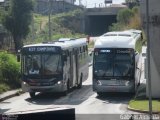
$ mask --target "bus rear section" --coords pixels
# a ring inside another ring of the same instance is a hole
[[[135,58],[134,49],[130,48],[95,48],[94,51],[93,70],[93,90],[97,92],[99,95],[99,93],[108,92],[135,92]]]

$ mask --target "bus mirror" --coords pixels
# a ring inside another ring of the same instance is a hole
[[[140,70],[141,69],[137,66],[136,65],[136,69]]]

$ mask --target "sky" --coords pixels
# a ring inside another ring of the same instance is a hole
[[[87,6],[87,8],[95,7],[95,4],[97,8],[98,7],[100,3],[102,6],[105,6],[104,1],[106,0],[81,0],[83,5],[86,6]],[[126,0],[112,0],[112,3],[115,4],[120,4],[124,2]],[[76,4],[79,4],[79,0],[76,0]]]
[[[86,6],[88,7],[86,8],[90,8],[95,7],[96,4],[96,7],[99,7],[99,4],[101,4],[101,6],[105,6],[104,1],[106,0],[81,0],[83,5]],[[113,4],[119,4],[125,1],[126,0],[112,0]],[[76,0],[76,3],[75,4],[79,5],[79,0]],[[3,1],[5,0],[0,0],[0,2]]]

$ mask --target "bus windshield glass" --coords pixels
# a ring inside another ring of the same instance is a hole
[[[132,49],[126,49],[118,48],[120,49],[114,48],[116,49],[111,48],[113,49],[99,49],[95,50],[94,55],[94,74],[98,77],[133,77],[134,67],[134,50]]]
[[[23,56],[23,69],[24,75],[35,75],[33,76],[38,75],[36,76],[41,75],[53,75],[60,74],[62,71],[62,66],[61,55],[59,54],[49,54],[45,53],[47,54],[28,54],[27,56],[27,54]]]

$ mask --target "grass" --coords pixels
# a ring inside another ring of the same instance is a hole
[[[0,94],[9,90],[10,90],[10,88],[7,84],[1,83],[0,84]]]
[[[18,63],[15,55],[8,53],[5,51],[2,52],[1,50],[0,55],[0,93],[2,93],[9,90],[13,89],[17,89],[18,88],[21,86],[20,77],[20,63]]]
[[[129,107],[132,108],[137,109],[135,110],[145,111],[149,111],[149,101],[147,100],[131,100],[129,103]],[[160,112],[160,100],[152,100],[152,111],[155,112]]]
[[[149,101],[147,97],[146,96],[146,84],[142,83],[141,84],[139,87],[134,99],[130,100],[129,105],[128,104],[129,108],[145,112],[145,111],[149,111]],[[152,99],[152,111],[155,112],[160,112],[160,100],[158,99]]]
[[[67,13],[63,13],[54,15],[51,15],[51,38],[52,40],[56,40],[63,37],[64,38],[68,37],[71,38],[75,38],[84,37],[85,35],[80,31],[81,25],[81,19],[80,19],[82,15],[83,11],[79,10],[75,10]],[[30,27],[31,29],[31,31],[24,42],[24,44],[31,44],[36,43],[45,42],[49,41],[49,35],[48,20],[48,16],[46,16],[38,14],[34,14],[34,21]]]

